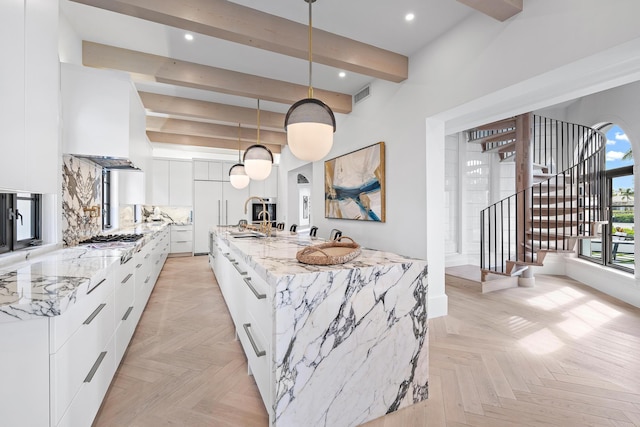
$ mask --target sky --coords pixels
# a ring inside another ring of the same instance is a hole
[[[613,125],[606,133],[607,140],[606,153],[606,169],[614,169],[635,164],[634,163],[633,159],[627,160],[622,160],[623,155],[631,148],[629,140],[625,132],[618,125]],[[615,179],[614,189],[623,188],[633,188],[633,179],[632,175],[627,177],[619,178]]]

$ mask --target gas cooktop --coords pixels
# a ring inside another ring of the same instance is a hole
[[[80,244],[99,243],[125,242],[136,242],[144,236],[141,234],[110,234],[108,235],[97,235],[85,240],[81,241]]]

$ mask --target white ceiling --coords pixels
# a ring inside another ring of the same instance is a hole
[[[183,38],[186,31],[66,0],[61,0],[61,9],[81,39],[134,50],[305,85],[308,84],[308,62],[303,60],[207,36],[194,34],[195,39],[189,43]],[[409,56],[470,15],[478,12],[453,0],[317,0],[313,5],[313,27],[321,29],[401,54]],[[338,69],[318,64],[313,64],[313,87],[354,95],[371,81],[370,77],[349,72],[345,78],[338,77]],[[256,100],[195,89],[156,83],[137,83],[138,88],[145,91],[255,108]],[[308,4],[303,0],[233,0],[235,3],[308,25]],[[261,101],[261,108],[282,113],[288,111],[289,105]],[[406,22],[404,17],[410,11],[417,17],[411,22]]]

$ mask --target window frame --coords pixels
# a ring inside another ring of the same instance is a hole
[[[3,219],[0,223],[0,254],[8,253],[37,245],[41,243],[42,227],[42,195],[34,193],[19,193],[22,194],[28,194],[31,196],[18,196],[18,193],[0,193],[0,211]],[[28,200],[32,200],[31,207],[31,228],[33,231],[33,236],[27,239],[17,240],[17,222],[19,217],[18,200]]]

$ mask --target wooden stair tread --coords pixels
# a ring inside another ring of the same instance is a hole
[[[475,130],[480,131],[485,131],[505,129],[515,128],[516,124],[516,117],[511,117],[504,119],[498,121],[483,125],[476,127]]]
[[[514,142],[498,145],[489,149],[483,150],[484,153],[502,153],[514,151],[516,143]]]
[[[484,144],[493,143],[501,141],[511,141],[515,139],[515,129],[510,131],[500,132],[495,133],[480,138],[474,139],[467,141],[470,143],[477,143]]]

